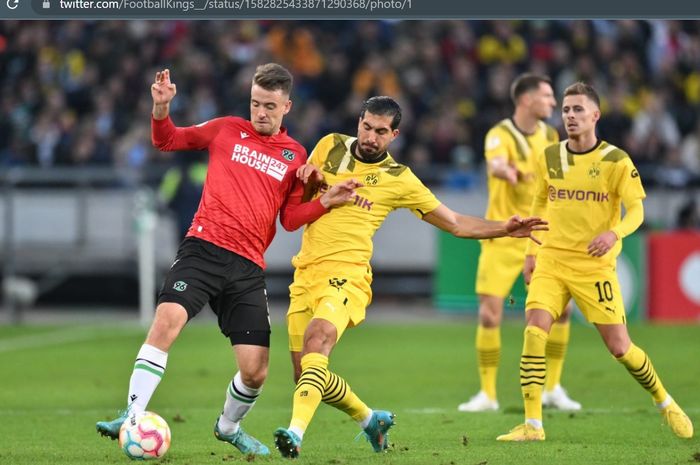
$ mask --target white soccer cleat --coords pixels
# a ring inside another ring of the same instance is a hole
[[[458,406],[458,411],[465,412],[476,412],[495,411],[499,409],[499,405],[497,400],[489,398],[487,394],[483,391],[479,391],[476,395],[471,398],[468,402],[462,403]]]
[[[578,402],[571,399],[564,388],[558,384],[550,391],[543,391],[542,396],[542,407],[549,407],[564,411],[577,411],[581,410],[581,404]]]

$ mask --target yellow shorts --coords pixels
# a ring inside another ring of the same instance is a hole
[[[346,328],[358,325],[365,319],[365,312],[372,299],[371,283],[372,275],[370,266],[356,266],[345,263],[323,262],[322,264],[296,269],[294,276],[294,280],[290,287],[290,304],[287,314],[287,323],[290,351],[299,352],[303,349],[304,333],[312,318],[321,318],[330,322],[336,327],[338,341]]]
[[[615,266],[604,266],[594,269],[590,269],[590,262],[586,263],[588,269],[584,266],[576,267],[576,261],[563,262],[549,257],[538,256],[534,273],[530,284],[526,302],[526,311],[533,309],[540,309],[545,310],[551,314],[555,320],[560,316],[569,299],[573,297],[582,313],[588,322],[598,324],[625,324],[625,310]]]
[[[476,293],[482,295],[490,295],[504,298],[509,295],[514,284],[523,269],[527,239],[505,237],[496,239],[481,240],[481,251],[478,263],[476,285]]]

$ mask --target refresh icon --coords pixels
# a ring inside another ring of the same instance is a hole
[[[17,8],[19,4],[19,0],[7,0],[6,4],[7,4],[8,9],[13,10]]]

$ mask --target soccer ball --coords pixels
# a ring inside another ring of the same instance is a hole
[[[142,413],[129,415],[122,425],[120,430],[119,439],[119,445],[124,452],[129,458],[137,460],[143,460],[156,459],[162,457],[167,451],[171,442],[171,434],[169,426],[163,418],[152,412],[144,412]]]

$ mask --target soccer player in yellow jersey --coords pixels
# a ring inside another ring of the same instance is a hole
[[[311,172],[314,166],[325,177],[319,193],[340,180],[356,179],[361,184],[351,202],[334,209],[305,228],[301,249],[292,261],[296,269],[293,283],[290,287],[290,304],[287,316],[290,349],[297,383],[293,397],[292,419],[288,428],[278,428],[274,434],[276,446],[284,457],[298,457],[303,436],[318,406],[322,401],[345,412],[359,423],[376,453],[387,448],[387,432],[393,424],[393,413],[385,411],[374,411],[361,401],[342,378],[329,370],[329,355],[345,330],[361,323],[372,297],[370,260],[373,246],[372,237],[390,212],[398,208],[408,208],[419,218],[455,235],[463,238],[516,237],[531,237],[532,231],[546,229],[545,223],[537,218],[521,218],[517,215],[503,221],[492,221],[458,214],[439,202],[435,197],[406,166],[396,163],[386,150],[397,136],[401,113],[399,105],[390,97],[374,97],[364,102],[359,118],[357,138],[341,134],[329,134],[320,140],[307,161]]]
[[[545,347],[550,329],[566,302],[573,297],[587,320],[597,328],[608,350],[651,395],[660,412],[676,435],[682,438],[692,438],[694,425],[664,388],[647,354],[631,341],[625,322],[625,310],[615,269],[616,259],[622,247],[621,239],[637,229],[643,220],[643,199],[645,195],[639,175],[627,153],[614,146],[596,138],[595,129],[600,116],[598,93],[589,85],[578,82],[565,89],[562,107],[562,113],[568,139],[550,147],[538,159],[538,184],[531,212],[547,217],[551,229],[545,234],[535,262],[534,248],[528,247],[524,273],[531,278],[526,305],[526,326],[520,365],[520,381],[525,407],[525,422],[497,439],[503,441],[540,441],[545,439],[540,398],[545,374]],[[621,205],[625,207],[626,214],[621,220]]]
[[[511,86],[511,98],[515,107],[512,118],[504,119],[491,128],[485,137],[485,157],[487,162],[489,201],[485,217],[491,220],[503,220],[514,214],[525,216],[529,213],[535,189],[535,159],[547,146],[559,141],[558,132],[543,121],[551,116],[556,103],[550,79],[542,75],[526,73],[517,77]],[[457,409],[466,413],[498,410],[496,382],[501,350],[500,327],[505,299],[509,294],[524,265],[526,241],[505,237],[481,241],[481,251],[477,270],[476,291],[479,297],[479,322],[475,342],[480,380],[480,391],[468,401],[460,404]],[[570,310],[568,306],[553,326],[546,350],[547,374],[542,404],[564,410],[580,410],[581,404],[570,399],[560,383],[564,357],[568,344],[570,328],[569,319]]]

